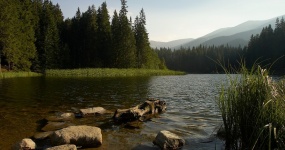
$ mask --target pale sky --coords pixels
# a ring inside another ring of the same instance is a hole
[[[168,41],[187,38],[198,38],[215,30],[226,27],[232,27],[249,20],[265,20],[277,17],[285,14],[285,0],[127,0],[128,10],[129,11],[128,15],[134,19],[139,13],[142,8],[145,10],[147,24],[146,27],[149,34],[149,39],[157,41]],[[51,0],[54,4],[58,3],[60,6],[65,18],[72,18],[79,7],[82,13],[87,10],[88,6],[95,5],[96,9],[105,1],[107,2],[110,16],[112,16],[115,9],[119,12],[121,5],[120,0],[55,0]]]

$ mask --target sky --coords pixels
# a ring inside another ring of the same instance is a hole
[[[150,41],[151,40],[165,42],[175,40],[189,38],[198,38],[209,33],[221,28],[232,27],[250,20],[265,20],[278,17],[279,16],[285,15],[285,0],[127,0],[128,10],[128,15],[134,19],[139,13],[142,8],[144,9],[146,16],[146,26]],[[121,5],[120,0],[51,0],[54,4],[58,3],[59,4],[65,18],[72,18],[79,7],[82,13],[87,10],[88,6],[95,5],[96,9],[104,2],[106,1],[110,16],[112,17],[114,10],[120,11]]]

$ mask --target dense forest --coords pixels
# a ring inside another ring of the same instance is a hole
[[[147,31],[145,27],[146,23],[146,18],[143,8],[133,22],[132,19],[127,17],[127,4],[126,0],[121,0],[121,9],[119,12],[115,11],[112,18],[111,23],[106,1],[96,9],[94,5],[89,7],[86,12],[82,12],[78,9],[74,17],[65,19],[58,4],[54,5],[50,0],[0,0],[0,10],[0,67],[4,66],[9,70],[18,70],[43,72],[47,69],[84,68],[138,68],[165,69],[165,66],[156,53],[150,47]]]
[[[0,5],[1,9],[0,14],[0,67],[4,65],[7,70],[18,70],[43,72],[47,69],[93,68],[136,68],[165,69],[167,65],[168,69],[184,71],[191,73],[214,73],[223,71],[221,65],[227,67],[238,68],[242,59],[249,68],[255,63],[268,68],[274,71],[284,71],[285,67],[285,27],[285,23],[283,18],[277,18],[274,29],[271,25],[264,27],[261,33],[257,35],[252,35],[247,47],[231,47],[227,45],[215,46],[202,46],[172,50],[168,48],[151,49],[146,28],[146,18],[143,8],[137,17],[133,19],[127,17],[128,10],[126,0],[121,0],[121,10],[113,12],[112,19],[110,16],[105,2],[96,9],[94,5],[89,7],[86,12],[82,12],[78,9],[74,17],[65,19],[58,4],[54,5],[50,0],[13,0],[5,1],[1,0]]]
[[[223,70],[222,66],[228,69],[236,69],[240,67],[240,63],[241,61],[246,64],[248,68],[251,68],[253,64],[256,64],[271,70],[271,72],[280,73],[284,73],[285,69],[285,23],[283,18],[277,18],[274,30],[271,25],[264,27],[260,34],[256,35],[252,35],[247,47],[231,47],[227,45],[215,46],[201,46],[190,48],[181,48],[177,50],[173,50],[166,48],[155,49],[159,56],[165,63],[168,68],[174,70],[178,70],[185,71],[191,73],[213,73],[222,72]]]

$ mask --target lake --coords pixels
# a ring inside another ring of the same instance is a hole
[[[0,125],[1,129],[0,136],[0,149],[8,149],[14,144],[23,138],[32,136],[41,129],[42,119],[58,112],[70,112],[75,109],[101,106],[108,110],[113,111],[120,108],[129,108],[144,102],[148,98],[155,98],[166,101],[168,111],[146,122],[136,122],[135,128],[124,125],[117,125],[112,122],[112,114],[106,115],[83,118],[77,118],[72,122],[77,125],[82,124],[101,127],[103,136],[103,145],[97,149],[155,149],[152,143],[157,133],[161,130],[168,130],[177,134],[186,140],[186,144],[183,149],[221,149],[224,142],[213,136],[222,123],[221,116],[216,104],[216,99],[218,95],[220,84],[225,82],[226,75],[212,74],[192,74],[181,76],[168,76],[120,78],[66,78],[44,77],[0,79]]]

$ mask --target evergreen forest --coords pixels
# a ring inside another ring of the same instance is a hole
[[[165,69],[165,66],[153,49],[151,49],[146,28],[146,17],[143,8],[133,22],[131,18],[127,18],[128,8],[126,0],[121,0],[121,11],[115,11],[112,18],[110,18],[106,2],[102,3],[100,7],[90,6],[86,12],[81,12],[79,7],[73,18],[64,19],[62,12],[58,4],[54,4],[49,0],[0,0],[0,7],[0,65],[8,70],[19,71],[29,71],[44,72],[48,69],[62,69],[85,68],[135,68],[158,69]]]
[[[231,68],[239,68],[243,60],[249,69],[254,63],[277,72],[284,72],[285,68],[285,28],[284,18],[276,19],[275,27],[269,26],[263,28],[260,34],[251,36],[248,46],[244,47],[233,47],[226,45],[214,46],[209,46],[201,45],[196,47],[182,48],[173,51],[169,48],[161,48],[151,49],[146,27],[146,17],[143,9],[140,11],[138,16],[133,19],[127,17],[128,9],[127,0],[121,0],[121,8],[119,11],[115,10],[111,18],[108,11],[106,1],[96,8],[94,5],[90,6],[87,11],[83,12],[78,8],[73,18],[64,19],[62,12],[58,4],[54,4],[49,0],[11,0],[7,1],[1,0],[0,5],[1,9],[0,14],[0,70],[4,68],[8,70],[19,71],[27,71],[44,72],[48,69],[100,68],[134,68],[157,69],[167,69],[183,71],[190,73],[215,73],[224,71],[222,67]]]
[[[188,48],[181,48],[176,50],[172,50],[169,48],[156,48],[155,50],[158,54],[160,58],[164,61],[167,67],[172,70],[177,70],[184,71],[190,73],[213,73],[222,72],[226,69],[237,69],[241,68],[241,62],[248,67],[246,68],[252,68],[253,65],[259,65],[263,68],[270,69],[271,72],[276,73],[280,73],[284,74],[285,70],[285,23],[284,18],[278,19],[277,17],[274,29],[271,25],[264,27],[260,34],[252,35],[247,47],[232,47],[227,45],[215,46],[205,46],[201,45],[196,47]]]

